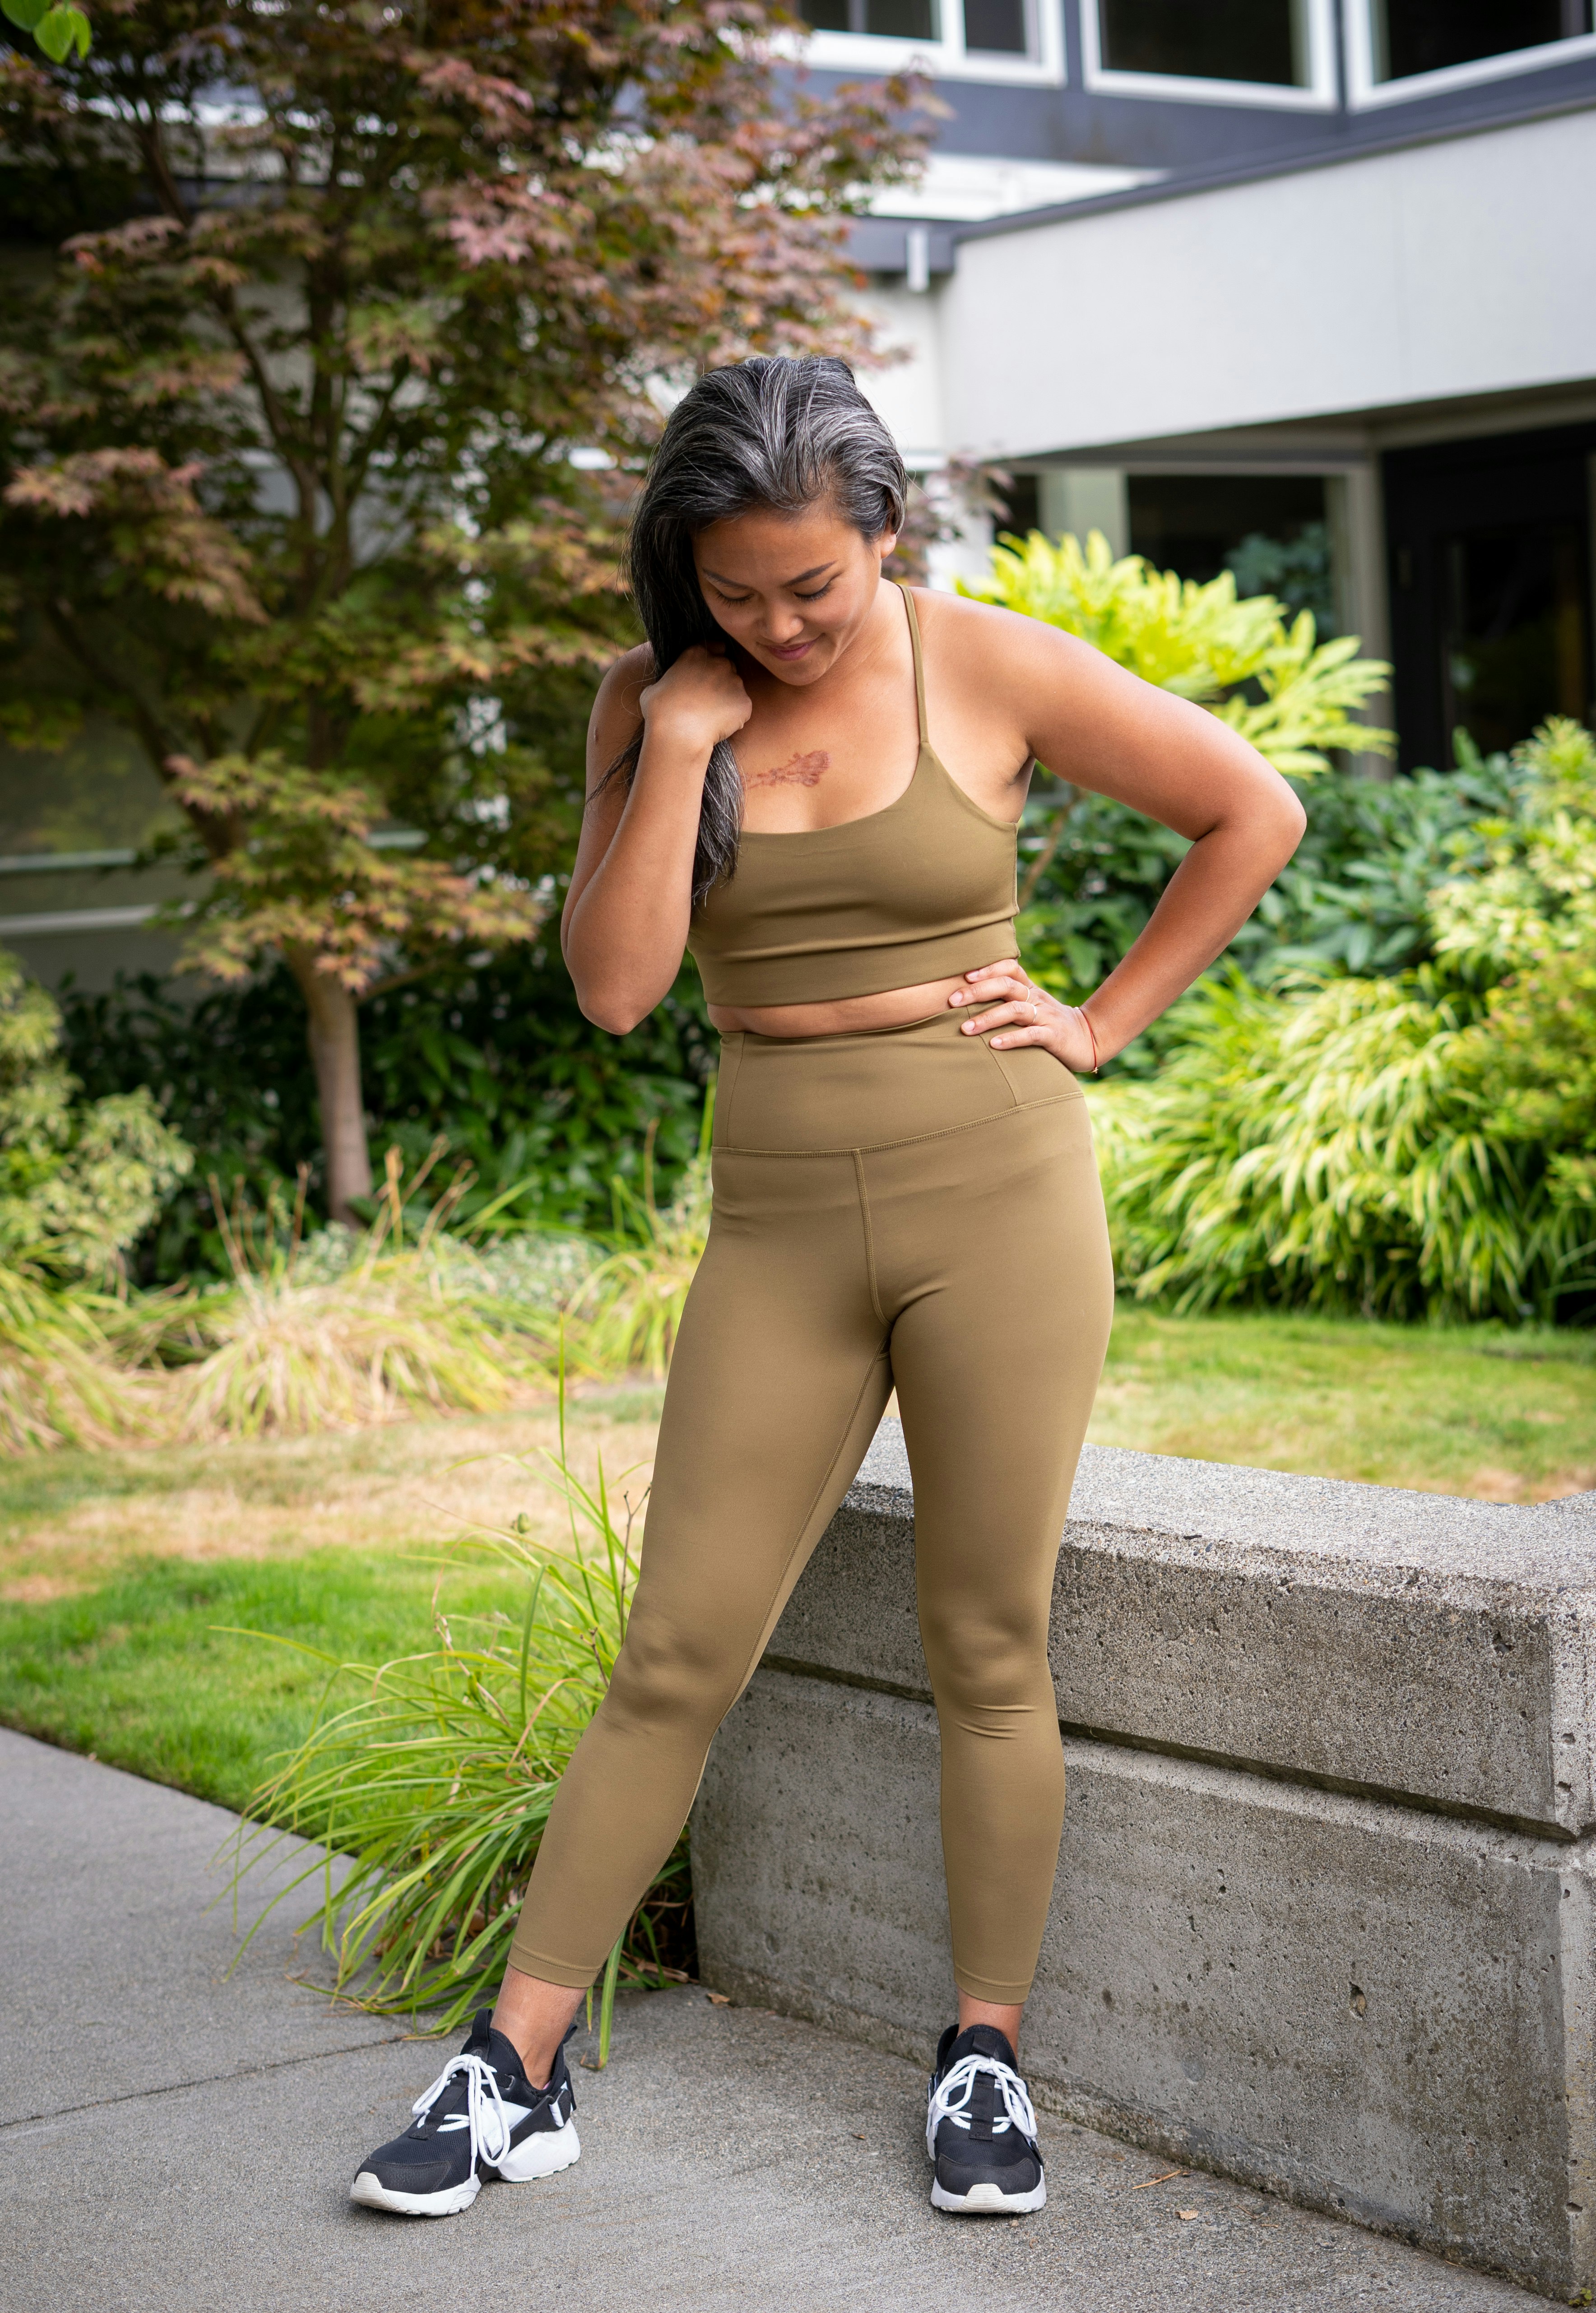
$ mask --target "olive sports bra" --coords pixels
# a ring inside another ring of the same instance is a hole
[[[980,809],[951,778],[928,741],[921,639],[913,594],[903,587],[912,646],[920,746],[910,786],[892,804],[871,814],[816,831],[742,833],[735,875],[714,887],[692,916],[688,943],[711,1004],[754,1007],[829,1001],[916,986],[1019,955],[1013,921],[1016,910],[1016,829]]]

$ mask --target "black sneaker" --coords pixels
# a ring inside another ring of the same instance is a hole
[[[930,2085],[926,2132],[926,2148],[934,2164],[931,2205],[943,2211],[976,2214],[1012,2214],[1039,2211],[1046,2203],[1046,2186],[1030,2099],[1006,2037],[995,2027],[978,2024],[960,2034],[955,2024],[943,2034]]]
[[[409,2129],[365,2159],[351,2188],[351,2200],[364,2206],[416,2216],[448,2216],[470,2207],[486,2176],[517,2183],[547,2177],[573,2165],[581,2150],[574,2117],[574,2097],[562,2050],[557,2054],[548,2085],[537,2089],[525,2076],[521,2057],[506,2036],[491,2027],[491,2010],[478,2010],[468,2042],[412,2107],[417,2118]]]

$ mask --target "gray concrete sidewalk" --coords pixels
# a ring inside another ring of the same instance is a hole
[[[672,2313],[837,2313],[870,2307],[882,2313],[1165,2313],[1165,2309],[1396,2309],[1407,2313],[1530,2313],[1542,2300],[1201,2175],[1153,2181],[1168,2164],[1083,2130],[1044,2119],[1050,2203],[1037,2218],[960,2224],[928,2209],[921,2074],[915,2067],[763,2011],[714,2005],[697,1986],[623,2001],[608,2072],[576,2071],[583,2159],[574,2170],[537,2185],[488,2188],[465,2218],[409,2224],[349,2207],[346,2188],[362,2154],[393,2132],[442,2061],[441,2047],[329,2004],[293,1978],[313,1971],[315,1954],[294,1947],[285,1906],[231,1977],[233,1933],[214,1857],[232,1819],[194,1800],[0,1730],[0,1830],[3,1834],[0,2309],[11,2313],[397,2313],[409,2308],[672,2308]]]

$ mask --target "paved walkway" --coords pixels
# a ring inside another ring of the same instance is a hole
[[[1043,2120],[1051,2198],[1039,2217],[975,2225],[936,2217],[926,2203],[922,2076],[911,2066],[765,2012],[715,2006],[697,1986],[623,2001],[608,2072],[576,2071],[584,2157],[572,2171],[537,2185],[487,2188],[465,2218],[411,2224],[350,2208],[346,2187],[361,2155],[395,2130],[441,2062],[439,2046],[329,2005],[293,1979],[314,1965],[280,1913],[231,1977],[232,1922],[213,1860],[233,1819],[195,1800],[0,1730],[0,2309],[24,2313],[407,2313],[413,2308],[756,2313],[1164,2313],[1168,2308],[1282,2313],[1368,2306],[1396,2313],[1528,2313],[1543,2301],[1359,2231],[1198,2175],[1156,2183],[1166,2162],[1058,2122]]]

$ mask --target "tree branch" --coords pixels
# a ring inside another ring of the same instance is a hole
[[[111,699],[126,699],[130,719],[163,787],[172,787],[170,761],[179,751],[175,742],[163,730],[151,708],[132,685],[120,680],[83,636],[69,603],[57,596],[45,606],[49,623],[65,649],[75,659],[96,686]],[[236,822],[232,819],[183,808],[211,859],[217,860],[235,849],[240,836]]]
[[[378,400],[371,424],[349,457],[340,460],[329,449],[329,495],[333,509],[333,521],[327,537],[321,566],[305,605],[306,615],[315,615],[350,578],[353,558],[351,531],[353,506],[363,490],[373,462],[390,433],[397,394],[411,372],[408,358],[400,356],[390,381]]]
[[[363,440],[345,464],[348,483],[346,492],[346,501],[351,501],[364,487],[373,459],[389,435],[397,396],[412,374],[408,356],[400,355],[395,362],[393,374],[377,405],[376,411]]]
[[[233,290],[220,286],[210,293],[210,301],[248,366],[274,444],[294,479],[300,494],[302,514],[313,525],[316,492],[315,473],[294,451],[287,413],[243,321]],[[152,105],[136,123],[136,133],[157,198],[166,213],[188,233],[192,227],[193,214],[184,201],[169,162],[157,110]]]
[[[253,726],[245,741],[241,752],[248,758],[252,760],[271,743],[282,717],[285,702],[276,698],[263,701]]]
[[[402,356],[388,386],[379,402],[376,412],[334,499],[337,541],[324,557],[310,599],[304,606],[304,616],[319,614],[337,585],[347,582],[349,552],[348,536],[350,507],[364,484],[373,460],[390,434],[397,394],[410,374],[409,362]],[[264,700],[242,750],[251,759],[271,742],[282,717],[285,703],[280,699]]]
[[[433,976],[437,968],[436,958],[428,963],[418,964],[405,971],[392,973],[363,990],[356,1002],[363,1005]]]
[[[286,409],[272,383],[263,358],[250,334],[231,287],[213,291],[212,302],[249,369],[273,444],[294,479],[299,493],[301,518],[313,530],[318,484],[313,468],[295,448]]]
[[[192,223],[192,213],[183,200],[167,155],[157,108],[150,103],[139,121],[136,131],[157,197],[168,215],[188,230]]]
[[[57,595],[45,605],[47,617],[59,641],[97,687],[111,699],[127,699],[132,722],[158,776],[166,779],[165,761],[176,750],[175,744],[162,730],[153,713],[131,683],[121,680],[83,636],[70,604]]]
[[[216,287],[210,292],[210,302],[248,366],[274,444],[294,479],[300,493],[302,512],[313,523],[316,487],[313,471],[296,454],[285,409],[242,318],[234,292],[229,287]],[[147,132],[141,128],[139,138],[156,193],[169,214],[188,231],[193,222],[168,166],[157,128],[152,124]]]

